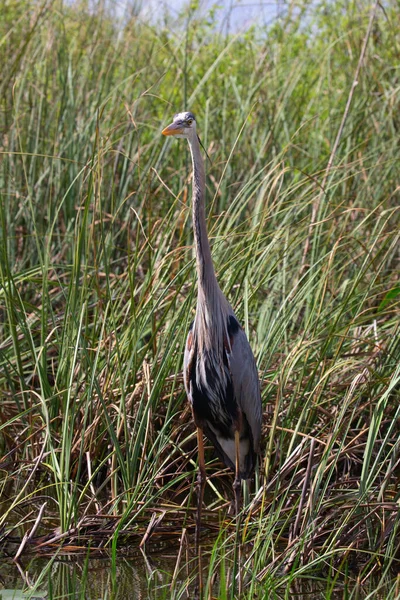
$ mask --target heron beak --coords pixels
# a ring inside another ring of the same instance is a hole
[[[162,134],[166,136],[171,136],[181,134],[183,134],[184,131],[180,123],[173,123],[169,125],[164,129],[163,128]]]

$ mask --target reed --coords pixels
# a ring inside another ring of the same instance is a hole
[[[212,161],[207,163],[208,223],[218,280],[244,325],[258,363],[265,414],[262,457],[243,518],[243,598],[290,598],[290,591],[310,577],[323,581],[326,598],[345,588],[347,598],[374,597],[384,589],[386,598],[398,598],[399,520],[399,251],[398,36],[399,7],[390,0],[382,8],[354,0],[289,4],[287,12],[266,31],[254,28],[226,36],[217,32],[214,13],[201,20],[195,11],[155,27],[134,15],[123,23],[101,1],[90,8],[83,2],[9,0],[0,19],[0,132],[0,396],[0,547],[4,554],[72,551],[95,556],[106,547],[114,557],[123,547],[174,548],[177,563],[161,584],[148,580],[154,597],[182,598],[194,575],[191,568],[196,452],[195,431],[184,395],[181,371],[185,336],[193,316],[195,286],[190,207],[190,162],[184,146],[162,139],[161,129],[179,109],[190,108],[196,115],[202,140]],[[228,514],[231,478],[209,451],[205,518],[211,541],[204,558],[207,597],[231,598],[235,531]]]

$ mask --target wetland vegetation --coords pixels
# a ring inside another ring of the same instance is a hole
[[[307,598],[307,586],[316,585],[314,598],[400,598],[399,562],[400,392],[399,279],[400,183],[399,6],[395,0],[379,3],[350,0],[290,2],[268,29],[255,27],[229,34],[218,32],[215,10],[200,18],[195,7],[153,24],[139,19],[134,10],[123,20],[102,2],[5,0],[0,12],[0,553],[5,562],[18,557],[27,598],[46,587],[46,598],[91,597],[88,575],[102,557],[111,561],[103,597],[118,597],[119,566],[126,555],[144,567],[134,585],[145,598],[190,598],[197,564],[193,551],[197,451],[195,430],[183,390],[182,365],[184,343],[193,314],[196,293],[190,210],[190,162],[187,147],[161,137],[161,130],[183,107],[194,111],[207,154],[208,224],[218,281],[244,326],[258,362],[264,410],[263,439],[259,468],[246,499],[239,533],[230,514],[232,474],[208,450],[203,542],[204,598],[239,598],[234,581],[239,571],[244,586],[240,598]],[[71,556],[80,560],[79,577],[64,566]],[[237,535],[243,551],[241,564],[234,560]],[[19,587],[1,574],[3,587]],[[173,558],[157,563],[160,552]]]

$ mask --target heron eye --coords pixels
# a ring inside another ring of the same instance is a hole
[[[187,120],[187,124],[190,126],[192,124],[193,120],[193,118],[192,120],[191,118]]]

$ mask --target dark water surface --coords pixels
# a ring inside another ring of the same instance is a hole
[[[114,564],[109,558],[102,558],[78,559],[74,556],[64,556],[53,559],[40,557],[22,561],[19,566],[12,561],[3,561],[0,567],[0,600],[10,600],[12,595],[2,598],[2,589],[13,590],[25,590],[27,599],[29,596],[28,589],[35,590],[33,598],[69,598],[100,599],[111,598],[115,600],[157,597],[157,595],[150,596],[151,588],[159,587],[162,593],[164,578],[166,584],[170,579],[165,573],[165,569],[174,566],[167,563],[161,568],[160,559],[146,563],[145,559],[141,556],[117,558]],[[19,600],[26,596],[16,595],[14,600]],[[168,597],[161,593],[159,597]]]
[[[143,555],[118,557],[114,563],[108,558],[95,558],[79,559],[75,556],[66,556],[55,558],[35,557],[17,564],[10,560],[3,560],[0,564],[0,600],[24,600],[30,598],[37,600],[67,599],[104,600],[108,599],[117,600],[193,598],[193,589],[185,589],[183,578],[185,577],[184,568],[181,579],[177,578],[174,590],[182,592],[175,595],[170,586],[176,563],[176,557],[165,554],[149,558]],[[297,580],[289,588],[282,586],[277,593],[266,591],[264,596],[257,596],[257,600],[332,600],[373,598],[378,600],[386,598],[384,591],[371,595],[372,586],[367,589],[360,589],[356,592],[340,584],[333,592],[328,582],[309,580]],[[214,595],[213,600],[218,600]]]

